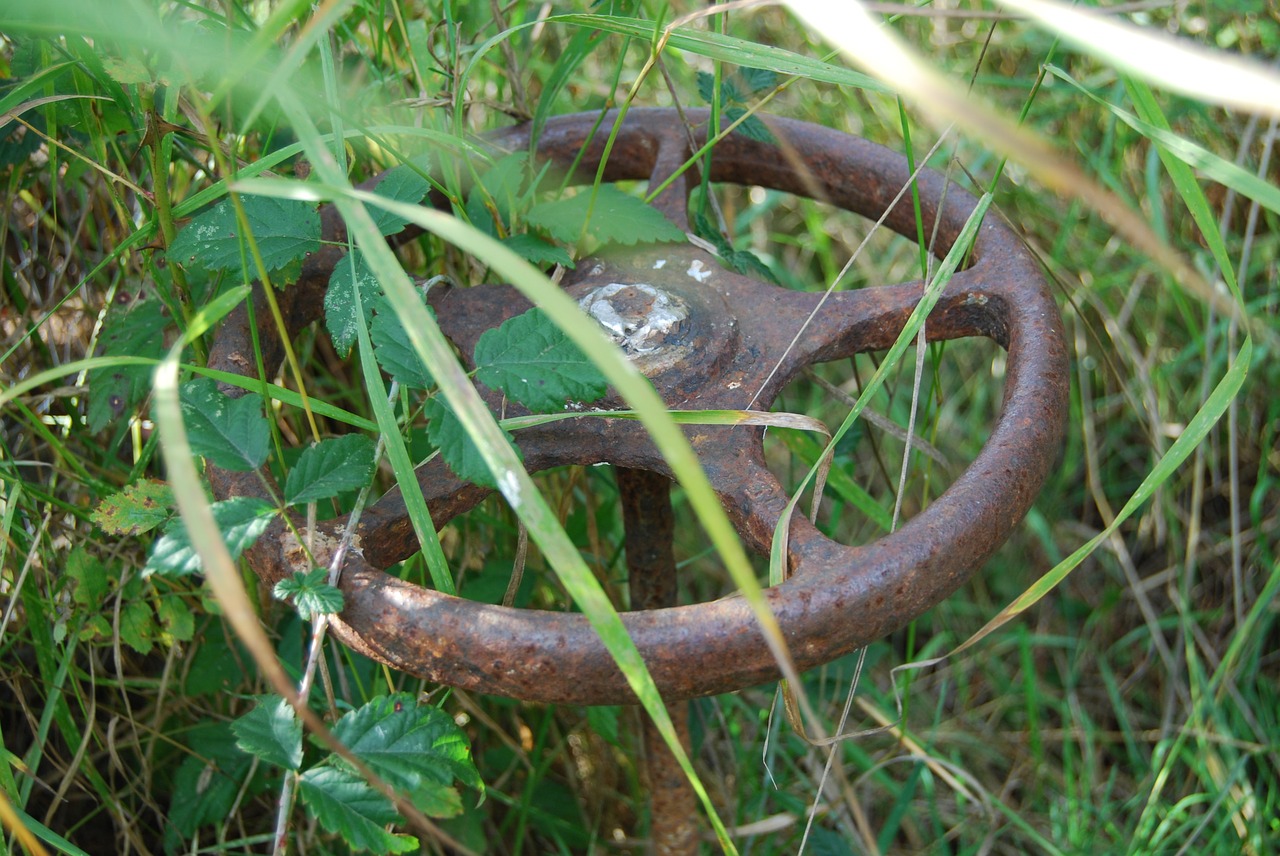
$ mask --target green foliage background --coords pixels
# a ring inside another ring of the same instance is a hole
[[[694,7],[614,2],[556,22],[538,19],[564,9],[528,2],[191,3],[53,1],[0,10],[1,386],[0,485],[0,793],[53,852],[264,852],[274,831],[281,772],[238,749],[233,726],[269,688],[197,578],[143,574],[170,507],[149,408],[153,363],[244,270],[296,276],[297,236],[261,222],[262,259],[243,256],[240,240],[214,242],[234,273],[210,276],[215,248],[181,227],[226,192],[226,179],[307,174],[299,112],[346,143],[331,152],[355,182],[420,154],[440,165],[487,129],[620,103],[718,105],[730,120],[768,97],[767,110],[860,134],[922,159],[939,137],[925,115],[850,70],[783,8],[741,9],[676,30],[657,70],[640,79],[656,30]],[[1280,437],[1275,121],[1168,93],[1155,66],[1146,85],[1023,20],[995,20],[980,2],[892,9],[887,25],[949,76],[1056,148],[1210,282],[1238,283],[1241,313],[1202,294],[1116,233],[1114,213],[1053,193],[991,139],[950,134],[929,162],[975,190],[994,187],[995,209],[1024,233],[1055,284],[1073,348],[1073,418],[1060,464],[1022,530],[961,592],[894,636],[806,676],[803,686],[831,732],[854,685],[850,728],[891,727],[826,749],[806,745],[775,708],[771,686],[692,703],[695,767],[740,850],[758,853],[927,852],[1270,853],[1280,848],[1280,633],[1276,626]],[[450,691],[395,675],[333,645],[318,708],[334,716],[392,691],[426,697],[463,728],[485,789],[465,788],[428,850],[448,839],[481,853],[640,852],[649,833],[635,709],[548,708]],[[878,538],[898,506],[908,516],[939,494],[982,444],[999,405],[1003,355],[988,342],[960,342],[928,350],[918,396],[909,359],[838,448],[822,525],[846,544]],[[790,288],[831,284],[869,226],[828,206],[752,189],[717,189],[724,246]],[[621,607],[626,589],[615,481],[606,470],[547,472],[536,481],[597,580]],[[1264,59],[1280,52],[1280,20],[1272,3],[1137,4],[1115,17],[1222,52]],[[442,551],[462,595],[496,603],[507,589],[522,541],[510,509],[494,499],[441,533]],[[348,430],[336,413],[377,421],[358,360],[317,330],[295,342],[323,436]],[[861,357],[792,385],[778,406],[838,426],[877,362]],[[719,598],[735,589],[684,497],[677,495],[685,601]],[[917,278],[921,261],[914,243],[876,233],[841,289]],[[410,272],[474,283],[494,279],[486,263],[434,238],[400,249]],[[499,239],[521,188],[499,173],[455,213]],[[260,589],[256,604],[288,670],[302,672],[308,625]],[[770,431],[773,469],[794,485],[821,451],[808,434]],[[516,604],[568,609],[564,586],[534,549]],[[271,413],[282,466],[294,466],[312,430],[293,401]],[[1045,596],[963,653],[925,671],[891,670],[955,650],[1010,603]],[[286,837],[299,852],[346,852],[341,836],[291,812]],[[583,233],[544,209],[528,223],[567,245]],[[925,453],[913,455],[901,490],[899,472],[913,399]],[[759,76],[778,48],[804,58],[798,78]],[[1194,172],[1166,154],[1188,143],[1207,153]],[[545,242],[520,249],[525,257],[566,260],[565,247]],[[1197,441],[1180,466],[1161,463],[1183,435]],[[1112,529],[1117,514],[1144,483],[1152,496]],[[417,461],[430,441],[420,424],[403,434]],[[401,573],[427,581],[429,560],[417,557]],[[183,358],[199,365],[209,340],[201,337]],[[1055,586],[1033,584],[1054,568],[1070,570]]]

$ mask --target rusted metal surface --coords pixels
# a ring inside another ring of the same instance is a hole
[[[669,494],[670,480],[646,470],[618,468],[616,473],[624,524],[626,557],[631,610],[669,609],[677,604],[677,575],[673,546],[675,522]],[[650,851],[658,856],[692,856],[698,852],[697,804],[692,786],[651,718],[642,713],[646,777],[650,796]],[[678,700],[665,705],[686,754],[691,750],[688,726],[689,701]]]
[[[788,555],[792,577],[765,593],[800,669],[819,665],[893,631],[953,592],[1004,541],[1025,514],[1058,452],[1067,412],[1067,361],[1060,317],[1036,264],[1012,232],[989,213],[974,246],[971,265],[953,276],[926,325],[930,341],[985,335],[1008,350],[1003,409],[982,452],[945,493],[893,534],[871,544],[851,547],[833,543],[802,518],[792,519]],[[664,244],[628,256],[582,260],[562,285],[586,302],[617,284],[631,307],[663,297],[685,314],[654,337],[641,336],[642,369],[672,408],[766,409],[786,383],[807,365],[889,347],[922,293],[918,282],[832,294],[806,328],[820,295],[783,290],[721,269],[712,255],[687,244]],[[583,616],[478,604],[416,587],[378,571],[418,549],[395,490],[366,511],[342,579],[347,606],[334,629],[343,642],[394,667],[443,683],[530,700],[600,704],[633,701],[625,681]],[[734,136],[717,145],[711,178],[817,197],[872,218],[882,215],[910,176],[904,158],[866,141],[800,122],[768,120],[782,147]],[[775,679],[778,670],[742,598],[629,612],[622,617],[665,698],[673,700],[733,690]],[[745,544],[765,553],[787,497],[764,463],[761,428],[690,426],[686,432]],[[517,433],[530,472],[558,465],[607,463],[670,477],[670,471],[637,422],[587,417]],[[631,110],[605,169],[605,180],[666,179],[689,151],[689,137],[672,110]],[[430,299],[443,331],[468,355],[480,333],[529,306],[508,285],[433,290]],[[553,118],[538,145],[539,155],[565,166],[586,146],[581,169],[594,175],[612,118],[589,140],[596,115]],[[918,180],[926,235],[938,220],[939,253],[951,247],[976,200],[928,170]],[[418,477],[437,526],[478,503],[486,491],[459,483],[439,463],[422,467]],[[323,285],[336,259],[327,249],[306,262],[302,282],[283,296],[292,331],[320,316]],[[257,574],[272,582],[292,573],[298,550],[278,524],[248,554]],[[214,367],[249,374],[254,368],[244,311],[225,325],[210,357]],[[264,494],[259,475],[209,469],[216,496]],[[684,219],[688,185],[682,178],[660,199],[662,211],[679,223]],[[888,214],[887,225],[908,237],[917,234],[909,195]],[[515,127],[492,137],[497,145],[514,150],[528,148],[527,130]],[[269,365],[280,358],[275,333],[262,330]],[[322,536],[336,537],[341,520],[320,526]],[[327,238],[342,228],[326,210]],[[706,132],[695,126],[693,144],[700,145]],[[694,124],[706,121],[705,113],[689,112]]]

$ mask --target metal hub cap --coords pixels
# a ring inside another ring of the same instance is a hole
[[[592,290],[578,302],[580,307],[603,327],[610,337],[645,375],[655,374],[673,366],[689,351],[688,336],[690,328],[688,306],[680,297],[648,283],[621,283],[613,282]]]

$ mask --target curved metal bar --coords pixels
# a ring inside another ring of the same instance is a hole
[[[847,547],[831,542],[800,517],[790,523],[791,579],[765,592],[800,669],[816,666],[887,634],[950,594],[998,547],[1022,518],[1046,476],[1060,444],[1067,406],[1066,352],[1059,315],[1035,264],[1012,233],[999,222],[987,222],[976,240],[973,265],[952,283],[929,324],[930,336],[987,335],[1009,349],[1003,412],[980,455],[943,495],[892,535],[866,546]],[[442,595],[390,577],[369,563],[393,561],[405,533],[394,492],[368,511],[342,581],[347,607],[333,627],[341,641],[396,668],[448,684],[530,700],[590,704],[630,702],[633,696],[601,642],[581,615],[502,608]],[[711,178],[827,197],[836,205],[878,218],[908,176],[904,159],[871,143],[804,123],[770,119],[780,148],[732,136],[717,146]],[[774,679],[778,670],[743,599],[730,598],[710,603],[626,613],[622,618],[668,700],[733,690]],[[786,496],[764,465],[759,428],[719,428],[690,432],[712,481],[748,546],[766,551]],[[764,402],[802,365],[889,344],[917,299],[920,287],[906,284],[867,298],[843,297],[819,317]],[[724,381],[757,373],[761,348],[779,354],[778,334],[748,331],[735,322],[710,326],[693,352],[706,358],[666,369],[653,380],[670,404],[687,400],[725,407]],[[594,419],[520,433],[530,471],[559,464],[606,462],[671,475],[636,423]],[[632,110],[618,135],[605,180],[660,178],[675,160],[669,147],[687,145],[671,111]],[[719,272],[686,297],[707,300],[706,313],[762,305],[748,320],[773,319],[781,330],[807,311],[803,300]],[[918,179],[927,234],[936,216],[944,250],[956,238],[975,201],[928,171]],[[538,153],[566,165],[585,144],[584,168],[594,171],[606,130],[587,140],[595,116],[568,116],[548,122]],[[480,500],[484,491],[458,483],[437,467],[420,478],[438,526]],[[277,523],[247,554],[256,572],[270,582],[292,573],[301,552]],[[493,321],[480,310],[485,292],[470,288],[436,306],[442,325]],[[247,372],[242,317],[219,336],[210,364]],[[258,473],[229,473],[210,467],[210,480],[218,497],[264,493]],[[599,264],[568,287],[589,289],[592,276],[622,277],[649,264],[650,255],[628,268]],[[291,299],[296,320],[315,316],[320,302],[312,285]],[[912,206],[901,202],[886,220],[895,230],[914,235]],[[342,521],[334,521],[313,532],[321,562]],[[527,148],[527,133],[518,127],[495,135],[496,144]],[[670,246],[653,251],[691,265],[704,257]],[[664,210],[681,215],[681,200],[666,196]]]

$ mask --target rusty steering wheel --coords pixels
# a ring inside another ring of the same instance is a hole
[[[989,214],[972,248],[972,263],[950,280],[925,327],[930,340],[986,336],[1008,350],[1003,409],[985,446],[967,470],[935,501],[890,536],[852,548],[832,542],[798,514],[790,524],[789,580],[765,591],[799,670],[825,663],[897,629],[952,593],[1005,540],[1027,511],[1050,469],[1062,438],[1067,404],[1066,352],[1059,313],[1035,262],[1011,230]],[[834,293],[793,343],[821,295],[787,290],[722,269],[711,253],[689,244],[663,244],[626,258],[583,259],[562,286],[615,335],[671,408],[766,409],[789,380],[807,365],[890,347],[923,292],[920,282]],[[397,489],[364,511],[357,530],[362,553],[348,557],[342,581],[346,605],[332,631],[352,648],[403,671],[451,685],[533,701],[612,705],[635,700],[619,670],[583,615],[485,605],[412,585],[381,571],[418,550]],[[870,142],[811,124],[770,118],[779,146],[732,134],[716,146],[710,179],[816,197],[871,218],[882,216],[910,176],[905,158]],[[622,618],[667,701],[734,690],[777,678],[778,668],[743,598],[626,612]],[[764,462],[763,428],[690,425],[688,435],[731,519],[748,547],[766,553],[787,496]],[[516,435],[530,472],[562,465],[613,464],[649,485],[672,474],[637,422],[585,417],[523,430]],[[625,118],[604,171],[606,181],[649,179],[652,188],[669,178],[705,140],[706,112],[687,111],[693,131],[670,109],[632,109]],[[509,285],[433,290],[429,296],[442,330],[467,355],[481,333],[530,307]],[[552,118],[537,141],[536,155],[566,169],[584,149],[580,169],[594,175],[614,116],[581,115]],[[951,247],[975,204],[973,197],[926,169],[917,178],[926,235],[936,230],[942,252]],[[321,315],[323,291],[341,252],[330,245],[307,260],[300,281],[281,297],[291,335]],[[417,476],[437,527],[478,503],[490,491],[457,480],[437,459]],[[302,553],[279,521],[246,554],[258,577],[273,583],[291,574]],[[244,374],[254,370],[247,316],[242,307],[223,327],[211,354],[210,365]],[[259,474],[209,469],[215,496],[264,495]],[[690,184],[685,174],[672,183],[654,204],[683,229]],[[916,235],[910,198],[895,204],[885,222],[901,235]],[[492,144],[512,151],[530,148],[529,129],[521,125],[490,136]],[[269,365],[279,364],[277,333],[264,327],[258,336]],[[344,230],[331,206],[322,212],[326,240],[336,243]],[[346,521],[319,524],[331,541]]]

